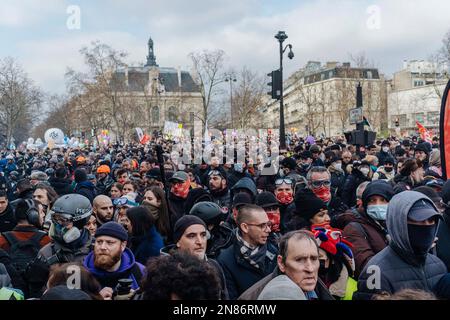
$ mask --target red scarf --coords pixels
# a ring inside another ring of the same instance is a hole
[[[271,230],[273,232],[279,232],[280,230],[280,214],[279,210],[275,210],[277,211],[267,211],[266,213],[270,222],[272,223]]]
[[[177,183],[172,186],[171,191],[174,195],[181,198],[186,199],[188,195],[190,186],[190,181],[189,179],[182,183]]]
[[[320,199],[327,204],[331,199],[331,192],[329,187],[322,186],[322,187],[317,188],[313,189],[313,193]]]
[[[286,205],[292,203],[293,199],[293,195],[292,192],[283,192],[285,191],[277,193],[276,197],[279,202],[284,205]]]

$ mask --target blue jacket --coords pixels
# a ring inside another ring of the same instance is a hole
[[[144,265],[146,265],[148,259],[151,257],[159,256],[161,248],[164,246],[163,240],[160,234],[156,230],[155,226],[152,226],[148,232],[144,236],[140,237],[132,238],[131,241],[131,250],[133,251],[136,261]]]
[[[121,262],[120,266],[118,270],[114,272],[108,272],[103,270],[97,269],[94,265],[94,253],[90,252],[83,261],[83,265],[88,271],[92,273],[99,282],[102,288],[107,287],[116,288],[119,279],[129,278],[129,279],[133,280],[132,287],[134,290],[138,289],[140,285],[138,280],[136,278],[136,273],[139,272],[142,278],[144,277],[145,269],[143,265],[136,261],[134,256],[130,249],[126,248],[122,254],[121,258]]]
[[[235,300],[245,291],[257,282],[262,279],[273,271],[277,264],[277,253],[278,249],[270,242],[267,243],[267,250],[268,252],[265,259],[265,265],[263,269],[258,269],[254,267],[246,260],[242,257],[237,239],[231,246],[221,251],[220,255],[218,256],[217,261],[222,267],[225,276],[228,293],[230,300]]]

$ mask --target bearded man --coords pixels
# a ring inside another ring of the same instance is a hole
[[[94,276],[99,282],[103,288],[100,293],[104,299],[111,299],[117,293],[116,288],[120,279],[127,279],[131,280],[131,289],[136,290],[139,288],[139,284],[144,272],[145,267],[141,264],[135,261],[135,258],[131,250],[127,248],[128,234],[124,227],[116,222],[107,222],[98,228],[95,234],[95,242],[93,251],[85,258],[83,264]]]

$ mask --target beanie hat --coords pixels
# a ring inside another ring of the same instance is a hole
[[[146,173],[146,177],[151,178],[157,179],[157,180],[161,181],[161,173],[160,168],[156,167],[151,169]]]
[[[83,182],[87,180],[87,174],[85,170],[83,169],[76,169],[74,173],[75,182],[78,183],[79,183]]]
[[[311,152],[307,150],[305,151],[304,151],[300,154],[300,158],[305,160],[306,159],[310,158],[312,159],[313,157]]]
[[[67,174],[67,172],[66,168],[58,168],[57,170],[56,168],[55,175],[58,179],[59,178],[63,179]]]
[[[309,149],[310,152],[313,153],[320,153],[320,147],[317,145],[312,145]]]
[[[253,202],[250,195],[245,192],[238,192],[234,197],[232,203],[232,207],[235,208],[240,205],[247,204],[252,204]]]
[[[127,241],[128,239],[128,234],[124,227],[120,224],[116,222],[112,221],[110,221],[100,226],[97,230],[95,234],[96,238],[100,236],[108,236],[119,239],[119,240],[123,241]]]
[[[270,192],[262,192],[256,196],[255,203],[257,205],[263,208],[271,207],[275,206],[279,207],[279,203],[276,198],[274,194]]]
[[[290,157],[286,157],[288,158],[284,158],[281,162],[281,166],[291,169],[291,170],[295,170],[295,169],[297,165],[296,160]]]
[[[309,189],[302,189],[296,193],[294,202],[296,209],[295,208],[296,214],[307,220],[311,219],[315,215],[322,209],[327,209],[327,205],[320,199]]]
[[[99,174],[104,173],[108,174],[110,173],[110,169],[109,166],[105,165],[102,165],[97,168],[97,173]]]
[[[415,147],[414,151],[422,151],[426,153],[427,155],[431,151],[428,147],[426,143],[420,143]]]
[[[394,195],[394,191],[392,186],[389,182],[382,180],[376,180],[371,182],[370,182],[365,189],[362,195],[363,206],[366,207],[371,196],[377,195],[383,197],[387,201],[389,202],[393,196]]]
[[[217,225],[221,222],[225,215],[222,213],[222,209],[216,203],[209,201],[202,201],[195,204],[188,214],[196,216],[203,220],[207,225]]]
[[[184,233],[187,228],[193,225],[201,225],[205,227],[205,229],[207,228],[205,222],[201,219],[198,217],[194,215],[185,215],[180,218],[175,224],[173,234],[173,242],[176,243],[178,242]]]
[[[381,144],[382,148],[384,146],[390,146],[390,142],[388,140],[384,140]]]

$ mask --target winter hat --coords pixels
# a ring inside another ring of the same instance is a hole
[[[292,170],[296,170],[295,169],[297,165],[296,160],[290,157],[286,157],[288,158],[284,158],[281,162],[281,166],[288,168]]]
[[[381,147],[386,146],[390,146],[390,142],[388,140],[384,140],[381,144]]]
[[[257,205],[263,208],[272,207],[276,206],[279,207],[279,203],[276,198],[274,194],[270,192],[262,192],[256,196],[255,203]]]
[[[429,154],[431,150],[430,149],[426,143],[420,143],[415,147],[414,151],[422,151],[426,153],[427,154]]]
[[[173,242],[176,243],[178,242],[184,233],[187,228],[193,225],[201,225],[205,227],[205,229],[207,228],[205,222],[201,219],[198,217],[194,215],[185,215],[180,218],[175,224],[173,234]]]
[[[312,145],[309,149],[310,152],[313,153],[320,153],[320,147],[317,145]]]
[[[45,172],[39,171],[36,170],[31,173],[30,178],[32,180],[47,181],[48,177],[48,176]]]
[[[389,182],[382,180],[376,180],[371,182],[367,185],[367,186],[362,195],[362,199],[364,208],[366,208],[369,200],[371,196],[377,195],[382,197],[388,201],[389,202],[392,198],[394,194],[394,191],[391,184]]]
[[[156,167],[151,169],[146,173],[146,177],[155,179],[161,181],[161,173],[160,168]]]
[[[67,173],[67,172],[66,168],[58,168],[57,170],[56,168],[55,175],[56,177],[62,179],[66,177]]]
[[[210,201],[202,201],[195,204],[189,212],[190,215],[196,216],[203,220],[207,225],[218,225],[224,216],[221,207],[215,203]]]
[[[305,160],[309,158],[312,159],[313,157],[311,152],[307,150],[305,151],[304,151],[300,154],[300,158]]]
[[[95,234],[96,238],[100,236],[108,236],[119,239],[119,240],[123,241],[127,241],[128,239],[128,234],[124,227],[120,224],[116,222],[112,221],[105,223],[98,228]]]
[[[427,186],[420,186],[413,189],[413,190],[421,193],[425,195],[429,198],[435,203],[440,202],[441,198],[437,192],[432,188]]]
[[[240,205],[247,204],[251,204],[253,203],[251,198],[250,195],[244,192],[238,192],[234,197],[232,203],[232,207],[235,208]]]
[[[104,173],[108,174],[110,173],[110,169],[109,166],[105,165],[102,165],[97,168],[97,173],[99,174]]]
[[[70,289],[68,286],[64,285],[60,285],[50,288],[45,294],[44,293],[40,299],[41,300],[92,300],[92,298],[85,292],[79,289]]]
[[[429,160],[430,166],[435,166],[440,167],[441,165],[440,150],[435,148],[435,149],[432,150],[430,154],[430,158]]]
[[[391,156],[390,155],[386,157],[384,161],[384,164],[388,163],[394,165],[395,165],[395,159]]]
[[[295,201],[296,214],[307,220],[311,219],[315,215],[322,209],[327,209],[327,205],[320,199],[309,189],[302,189],[296,193],[294,203]]]
[[[79,183],[83,182],[87,180],[87,174],[85,170],[83,169],[76,169],[74,173],[75,182],[78,183]]]

